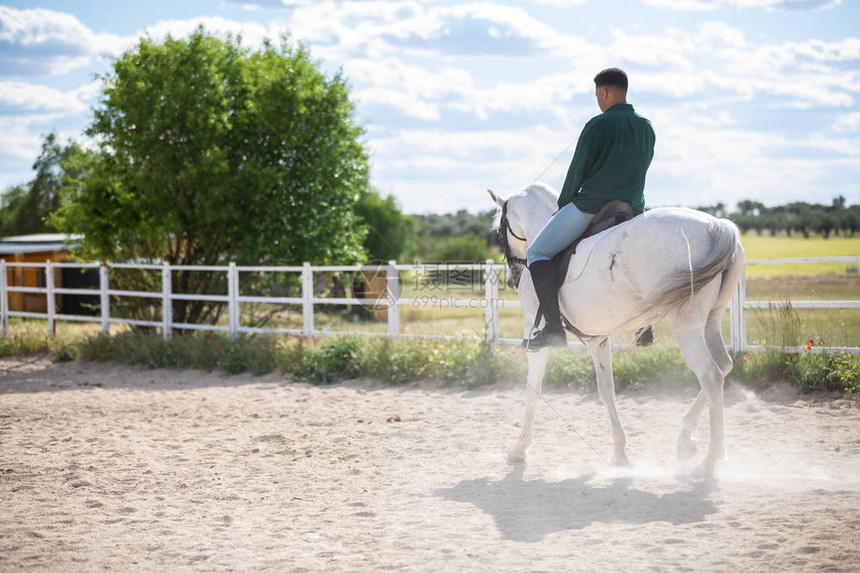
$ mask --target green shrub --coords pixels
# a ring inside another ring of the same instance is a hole
[[[248,371],[253,375],[257,376],[271,372],[277,365],[274,338],[265,336],[263,337],[241,336],[228,344],[219,364],[221,369],[229,374],[236,374]]]
[[[478,342],[456,339],[448,339],[435,343],[430,355],[430,374],[447,385],[473,387],[494,383],[500,380],[505,373],[504,359],[500,354],[500,349],[484,341]]]
[[[394,385],[429,377],[449,386],[474,387],[494,383],[505,378],[524,382],[527,370],[524,360],[526,353],[520,349],[455,338],[442,340],[392,339],[377,337],[340,336],[319,340],[288,336],[242,336],[234,340],[220,334],[195,332],[164,339],[155,331],[126,330],[111,337],[91,335],[75,339],[49,338],[41,328],[19,328],[13,333],[0,338],[0,356],[17,355],[37,352],[52,353],[56,362],[78,359],[120,362],[154,368],[220,369],[230,374],[248,372],[258,375],[273,371],[293,372],[296,380],[332,383],[359,376],[373,377]],[[827,354],[812,353],[788,354],[772,347],[764,352],[735,356],[733,369],[729,379],[757,385],[789,379],[807,392],[823,391],[860,392],[860,356],[841,353]],[[616,389],[657,384],[695,384],[695,378],[676,347],[620,350],[613,353],[613,367]],[[553,351],[548,363],[544,383],[545,387],[594,391],[595,375],[590,355],[583,350]]]
[[[596,389],[594,367],[590,356],[580,351],[569,351],[557,352],[553,351],[548,362],[544,382],[545,386],[561,389],[574,389],[592,390]]]
[[[646,349],[636,349],[615,353],[613,360],[613,372],[616,386],[618,390],[630,387],[640,387],[654,382],[671,385],[698,384],[696,377],[683,358],[678,347],[654,346]]]
[[[387,338],[377,338],[364,341],[359,353],[359,366],[361,375],[378,378],[386,382],[397,384],[419,379],[428,375],[431,368],[431,348],[426,341],[418,340],[391,340]]]
[[[295,373],[295,379],[329,384],[356,377],[359,373],[357,357],[359,348],[359,342],[357,337],[349,336],[339,336],[326,339],[321,342],[311,344],[304,350],[301,363]]]
[[[300,366],[302,362],[305,347],[307,343],[306,339],[299,337],[295,337],[288,334],[285,338],[281,338],[276,341],[274,350],[275,358],[275,363],[281,372],[295,372]]]
[[[735,355],[733,368],[729,376],[729,380],[737,380],[747,384],[760,386],[786,378],[788,371],[789,354],[771,348],[767,348],[764,352]]]
[[[827,354],[809,353],[796,356],[790,361],[789,369],[792,377],[800,386],[804,392],[828,391],[834,391],[850,393],[860,390],[860,357],[850,355],[846,353],[837,353]]]

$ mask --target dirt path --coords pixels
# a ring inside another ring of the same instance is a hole
[[[672,452],[681,418],[694,395],[668,396],[645,392],[621,394],[618,405],[629,433],[632,468],[611,469],[598,457],[611,454],[608,417],[593,393],[550,394],[540,408],[537,437],[526,466],[511,468],[504,458],[517,433],[524,395],[522,388],[496,387],[475,391],[441,390],[428,383],[394,388],[363,379],[325,388],[291,383],[285,377],[227,377],[216,373],[152,370],[89,363],[51,364],[42,357],[0,361],[0,570],[96,571],[100,570],[449,571],[859,570],[860,552],[860,402],[809,398],[780,385],[758,395],[736,386],[727,391],[727,442],[729,457],[717,481],[699,482],[685,476],[696,462],[676,463]],[[697,436],[706,441],[706,423]]]

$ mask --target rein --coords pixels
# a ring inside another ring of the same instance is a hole
[[[507,218],[507,201],[505,201],[502,206],[501,216],[499,222],[499,241],[502,247],[504,256],[510,267],[512,263],[527,266],[527,260],[512,256],[510,250],[507,234],[509,233],[516,239],[524,242],[528,242],[526,238],[518,236],[510,227]]]

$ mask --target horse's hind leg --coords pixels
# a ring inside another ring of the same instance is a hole
[[[705,327],[705,340],[712,358],[720,369],[724,379],[732,369],[733,365],[731,357],[727,351],[721,333],[721,321],[726,309],[721,308],[711,312]],[[695,440],[692,435],[697,426],[700,415],[707,402],[707,396],[702,390],[683,419],[681,430],[677,444],[677,454],[679,459],[685,460],[693,456],[697,450]]]
[[[694,471],[694,475],[701,477],[713,474],[716,463],[725,457],[723,401],[724,374],[711,352],[704,330],[695,329],[677,333],[677,337],[684,359],[698,378],[702,391],[685,419],[696,420],[699,411],[706,401],[709,407],[710,431],[709,450],[705,459]]]
[[[707,398],[704,391],[700,391],[691,407],[685,415],[682,421],[681,431],[677,441],[677,456],[679,460],[686,460],[695,455],[697,450],[696,441],[692,434],[695,430],[701,413],[707,403]]]
[[[607,338],[589,345],[595,369],[599,396],[606,406],[608,410],[612,427],[615,447],[612,461],[613,465],[626,465],[630,463],[626,453],[626,434],[617,411],[616,398],[612,368],[612,359],[610,342]]]
[[[509,463],[520,463],[525,461],[527,450],[532,442],[534,434],[534,423],[537,405],[540,398],[542,384],[548,357],[548,348],[539,351],[527,353],[528,365],[526,392],[526,409],[521,432],[516,443],[509,452],[507,458]]]

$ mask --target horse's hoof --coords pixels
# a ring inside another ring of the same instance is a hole
[[[525,449],[517,445],[512,448],[509,452],[507,458],[507,462],[512,465],[524,463],[526,459],[526,454]]]
[[[614,455],[610,463],[613,467],[625,467],[630,465],[629,459],[625,453],[619,454]]]
[[[705,459],[692,470],[691,475],[694,479],[709,479],[715,477],[715,464],[709,459]]]
[[[686,439],[680,438],[677,445],[677,458],[681,461],[685,461],[696,455],[697,449],[696,440],[691,437]]]

